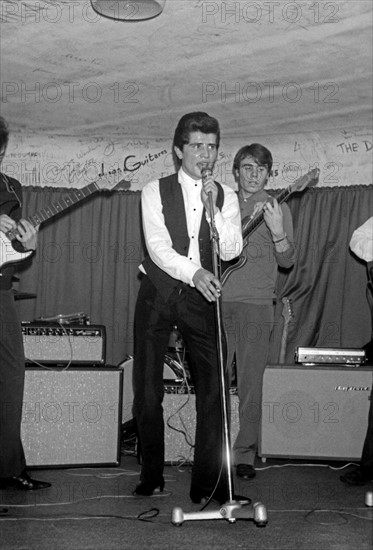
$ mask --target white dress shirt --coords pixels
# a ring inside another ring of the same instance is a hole
[[[373,262],[373,216],[362,225],[355,230],[352,235],[350,242],[350,249],[360,258],[368,262]]]
[[[142,191],[142,213],[144,233],[148,252],[154,263],[172,277],[194,287],[192,279],[197,270],[201,268],[198,237],[200,228],[201,219],[204,207],[201,199],[202,181],[193,179],[180,168],[178,175],[179,182],[181,186],[184,200],[188,234],[190,240],[190,244],[187,257],[180,255],[172,247],[172,241],[164,220],[159,189],[159,180],[152,181],[145,186]],[[215,214],[215,224],[219,237],[219,255],[223,260],[228,261],[239,255],[242,250],[242,239],[239,203],[235,191],[228,186],[221,184],[224,190],[224,203],[222,209]],[[140,269],[144,272],[144,268],[140,265]]]

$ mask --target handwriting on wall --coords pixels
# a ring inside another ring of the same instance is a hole
[[[140,139],[132,140],[127,137],[96,137],[80,139],[75,137],[47,135],[41,136],[22,134],[13,134],[3,164],[3,171],[21,181],[23,185],[80,188],[96,180],[103,174],[115,174],[118,179],[117,189],[136,191],[141,190],[148,181],[167,175],[175,171],[175,160],[172,153],[171,140],[157,139]],[[273,172],[268,185],[269,188],[281,188],[285,187],[313,168],[318,167],[320,171],[319,186],[327,187],[372,184],[372,133],[370,129],[360,128],[350,128],[317,133],[291,135],[238,137],[222,140],[215,168],[214,175],[217,180],[236,188],[232,171],[233,157],[240,147],[254,142],[261,143],[271,150],[274,159]]]
[[[362,150],[366,152],[371,151],[373,147],[372,141],[369,141],[364,139],[361,143],[357,142],[348,142],[344,143],[344,142],[337,144],[337,148],[339,148],[342,153],[348,154],[353,153],[357,153]]]

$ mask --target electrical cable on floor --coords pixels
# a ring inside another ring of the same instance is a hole
[[[192,440],[192,436],[188,432],[187,426],[185,424],[184,420],[180,414],[182,409],[187,405],[190,400],[191,393],[191,389],[186,378],[185,378],[183,382],[182,387],[186,386],[187,392],[179,395],[183,395],[187,396],[187,399],[167,418],[166,423],[169,428],[183,435],[186,442],[192,450],[195,446]],[[178,428],[171,424],[171,419],[177,416],[182,424],[183,430]]]
[[[47,507],[71,505],[90,501],[95,500],[104,499],[121,499],[140,500],[141,496],[134,496],[130,494],[128,495],[100,495],[93,497],[89,497],[81,499],[71,501],[67,502],[45,503],[22,504],[2,503],[3,506],[7,506],[13,508],[28,508]],[[167,491],[160,493],[155,493],[150,496],[145,497],[147,498],[163,498],[168,497],[172,495],[172,493]]]
[[[112,472],[108,473],[95,474],[91,473],[83,473],[88,470],[96,471],[98,470],[94,468],[84,468],[82,471],[78,469],[79,470],[71,469],[66,471],[67,475],[75,477],[92,477],[106,479],[115,478],[123,476],[138,476],[139,472],[131,470],[119,469],[121,470],[115,470],[115,473]]]
[[[274,468],[295,467],[323,467],[338,471],[350,466],[359,466],[359,464],[357,463],[351,462],[339,467],[334,467],[330,465],[326,464],[309,463],[305,464],[304,463],[294,464],[289,463],[281,465],[273,465],[265,467],[259,468],[260,467],[255,467],[256,472],[257,471],[262,471]]]
[[[150,523],[152,523],[150,518],[159,516],[159,510],[154,508],[149,511],[144,512],[136,516],[105,515],[89,515],[75,516],[73,517],[68,515],[64,516],[57,516],[31,517],[8,517],[0,518],[0,523],[3,521],[46,521],[69,521],[73,520],[78,521],[97,519],[111,519],[132,520]],[[148,514],[151,512],[154,514],[148,518],[141,518],[142,514]]]
[[[39,521],[43,522],[48,521],[74,521],[115,519],[141,521],[145,523],[153,524],[152,519],[157,517],[162,519],[165,518],[168,524],[169,520],[169,514],[161,513],[158,508],[152,508],[134,516],[124,516],[113,514],[88,515],[74,516],[67,515],[61,516],[41,516],[37,517],[7,516],[0,517],[0,522],[13,521]],[[327,526],[334,525],[348,524],[348,520],[342,516],[346,515],[371,522],[373,516],[371,512],[366,516],[355,514],[346,509],[332,510],[334,509],[319,509],[308,510],[293,509],[281,510],[269,509],[268,512],[272,515],[284,513],[305,513],[304,518],[308,523]],[[340,515],[345,521],[326,522],[309,520],[313,514],[322,513],[335,513]],[[357,508],[357,510],[365,510],[365,508]]]
[[[335,509],[315,509],[308,512],[305,516],[305,520],[310,523],[314,524],[323,525],[338,525],[348,523],[348,518],[345,518],[344,515],[350,515],[357,518],[362,519],[366,521],[372,521],[373,515],[371,512],[368,517],[357,515],[343,509],[333,510]],[[317,514],[320,513],[330,513],[339,515],[343,521],[326,522],[318,521],[310,521],[309,517],[312,518],[313,514]]]
[[[174,468],[178,471],[180,472],[184,472],[185,471],[184,467],[186,467],[190,470],[191,467],[193,462],[191,458],[191,452],[190,454],[187,458],[183,455],[179,455],[177,456],[169,462],[170,467]]]
[[[150,510],[143,512],[137,516],[138,519],[144,521],[150,521],[148,520],[158,516],[160,512],[158,508],[151,508]]]

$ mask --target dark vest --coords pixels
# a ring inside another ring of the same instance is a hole
[[[187,256],[189,248],[189,238],[187,228],[187,222],[185,212],[185,208],[181,186],[178,181],[178,173],[159,179],[159,186],[165,224],[171,236],[173,249],[181,255]],[[157,289],[162,295],[166,301],[173,291],[184,284],[179,280],[173,278],[155,264],[148,255],[144,261],[143,265],[148,276]],[[202,267],[210,271],[213,271],[212,256],[212,250],[210,240],[210,228],[205,216],[205,208],[202,214],[199,236],[199,244],[200,258]],[[217,182],[215,182],[218,188],[217,206],[221,211],[224,201],[224,192],[222,186]]]

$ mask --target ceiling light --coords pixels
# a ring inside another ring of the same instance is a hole
[[[91,0],[91,3],[94,10],[102,16],[116,20],[128,21],[132,22],[151,19],[161,14],[166,0]]]

